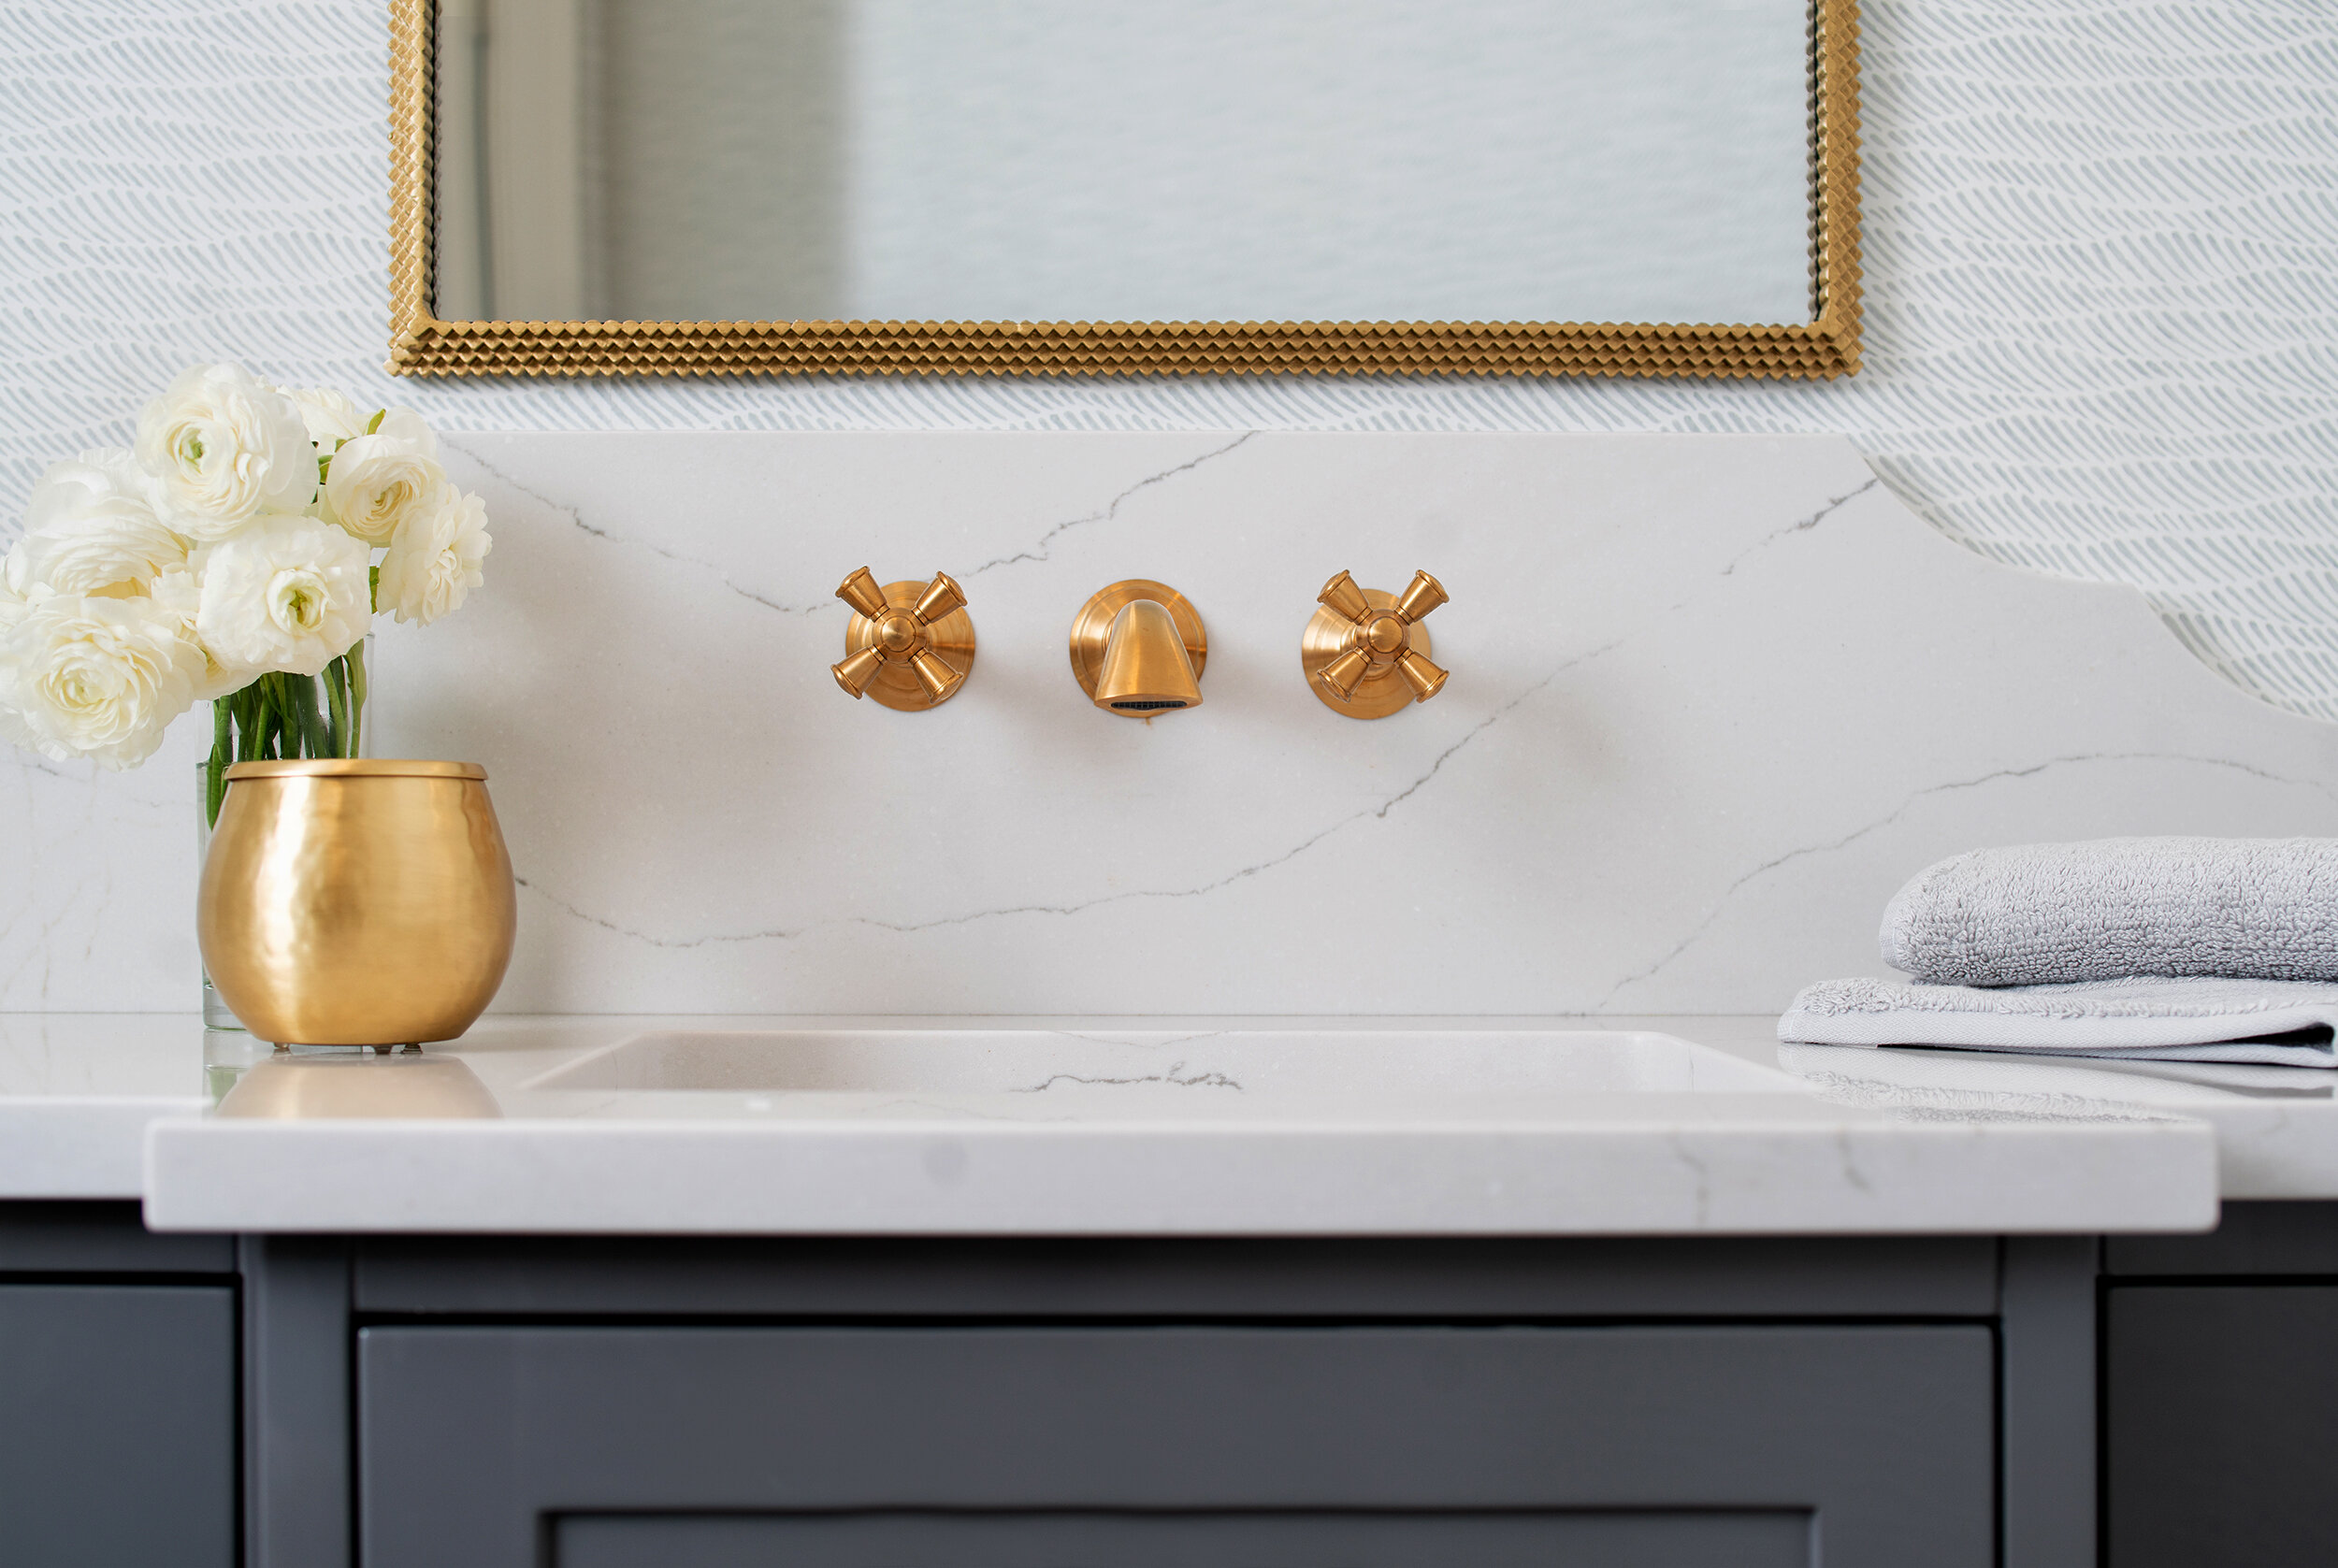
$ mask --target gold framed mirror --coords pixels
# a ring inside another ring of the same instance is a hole
[[[1530,320],[902,320],[895,300],[966,302],[969,316],[999,302],[1031,310],[1098,300],[1102,315],[1133,300],[1135,315],[1150,301],[1219,300],[1188,278],[1183,293],[1070,289],[1026,256],[1007,256],[997,274],[1029,289],[997,284],[935,289],[933,278],[974,277],[980,267],[959,265],[969,221],[979,227],[981,196],[967,180],[957,181],[974,215],[958,229],[918,244],[945,251],[923,284],[828,291],[730,285],[767,314],[817,310],[822,305],[874,303],[862,319],[652,320],[499,319],[485,264],[471,261],[491,249],[481,221],[482,148],[491,144],[504,154],[531,138],[547,146],[563,177],[549,180],[534,172],[508,182],[516,198],[500,232],[512,237],[498,277],[510,274],[522,242],[538,234],[590,229],[595,183],[574,167],[594,163],[591,139],[575,135],[572,121],[523,104],[524,112],[484,100],[485,60],[498,60],[506,70],[518,50],[489,56],[476,21],[492,6],[517,7],[527,22],[507,29],[551,66],[540,74],[559,83],[610,80],[611,64],[657,59],[660,27],[678,39],[688,32],[671,23],[705,11],[713,0],[391,0],[392,340],[387,368],[394,373],[422,375],[981,374],[993,375],[1085,375],[1271,374],[1717,376],[1782,379],[1829,378],[1856,371],[1860,353],[1857,0],[1810,0],[1802,36],[1780,40],[1773,18],[1761,40],[1776,79],[1790,68],[1804,79],[1798,102],[1775,92],[1765,111],[1771,169],[1798,159],[1784,174],[1808,189],[1806,209],[1787,215],[1773,199],[1765,210],[1769,302],[1790,288],[1807,307],[1807,319],[1700,325],[1629,319],[1608,322]],[[1342,291],[1332,261],[1371,250],[1339,221],[1364,203],[1331,207],[1319,224],[1343,247],[1329,258],[1296,256],[1291,234],[1265,236],[1260,248],[1292,254],[1290,268],[1316,291],[1228,290],[1227,306],[1298,300],[1309,314],[1378,315],[1418,301],[1459,314],[1487,296],[1441,287],[1446,279],[1465,274],[1468,245],[1424,246],[1424,261],[1386,287]],[[700,302],[696,295],[640,286],[613,290],[576,280],[592,271],[601,250],[571,243],[535,272],[555,278],[532,294],[508,286],[506,315],[589,315],[588,304],[611,300],[644,314],[671,315]],[[1276,69],[1291,75],[1288,57],[1277,65],[1271,39],[1215,40],[1195,50],[1182,91],[1191,94],[1193,81],[1241,77],[1243,65],[1255,61],[1252,103],[1272,104],[1277,97]],[[1222,180],[1179,219],[1141,211],[1163,254],[1182,240],[1186,251],[1216,256],[1241,248],[1199,232],[1192,214],[1214,218],[1272,209],[1242,206],[1243,191]],[[953,126],[895,158],[925,181],[896,181],[895,208],[938,213],[948,205],[951,160],[960,152]],[[1618,142],[1627,165],[1608,185],[1692,225],[1703,215],[1697,202],[1725,205],[1726,195],[1686,198],[1638,190],[1656,176],[1635,176],[1627,160],[1679,170],[1680,156],[1634,149],[1627,134],[1602,137]],[[976,39],[971,35],[923,41],[924,79],[906,66],[884,86],[903,101],[932,102],[938,79],[945,94]],[[803,214],[836,210],[832,191],[827,208],[798,206],[763,252],[749,249],[732,273],[759,268],[762,279],[787,281],[795,252],[788,245],[821,227]],[[1380,48],[1396,85],[1348,90],[1378,103],[1405,98],[1414,81],[1436,81],[1435,50],[1416,47],[1408,53]],[[743,16],[813,15],[835,32],[835,17],[859,11],[853,0],[758,0]],[[1517,189],[1519,168],[1565,172],[1573,165],[1511,132],[1520,158],[1494,191]],[[1567,96],[1538,86],[1531,72],[1547,67],[1511,47],[1521,63],[1512,69],[1537,112],[1568,108]],[[632,158],[634,182],[656,198],[679,188],[673,163]],[[1077,91],[1013,91],[979,71],[962,73],[986,83],[991,100],[1032,104],[1079,100]],[[636,223],[631,231],[667,239],[668,251],[720,249],[660,223]],[[1714,167],[1703,174],[1708,182],[1735,179],[1720,152],[1759,139],[1751,134],[1708,139]],[[722,54],[700,46],[696,61],[669,43],[681,80],[717,74],[707,63]],[[1701,91],[1694,77],[1657,70],[1651,79],[1680,101]],[[1645,85],[1605,103],[1607,131],[1630,122],[1617,108],[1648,98]],[[1072,83],[1091,94],[1083,112],[1095,113],[1096,93],[1122,93],[1121,79],[1098,72],[1104,82]],[[1348,158],[1368,180],[1389,162],[1388,143],[1370,155]],[[1473,237],[1432,216],[1413,226],[1442,240]],[[1529,287],[1514,296],[1564,309],[1570,296]],[[1512,240],[1505,252],[1531,273],[1538,258],[1531,247]],[[1723,14],[1782,0],[1704,0]],[[1505,16],[1535,19],[1534,0],[1485,0],[1508,7]],[[725,112],[699,115],[700,124],[726,127],[746,117]],[[785,80],[771,82],[760,102],[792,102]],[[914,6],[918,0],[860,0],[872,12]],[[1597,92],[1582,88],[1577,117],[1591,112]],[[1445,177],[1441,167],[1425,167],[1431,197]],[[1683,251],[1676,225],[1658,255]],[[1707,247],[1725,256],[1739,247],[1725,237]],[[1399,233],[1405,212],[1393,228],[1385,212],[1375,234]],[[1062,135],[1061,115],[1054,142],[1077,149],[1078,137]],[[1621,268],[1636,276],[1657,270],[1638,260]],[[1580,198],[1566,222],[1583,229]],[[1504,245],[1478,243],[1478,254],[1505,251]],[[1253,7],[1223,11],[1228,18],[1259,13]],[[461,155],[440,159],[438,148],[458,146]],[[816,65],[819,50],[804,47],[796,52]],[[1458,96],[1473,97],[1474,84],[1465,77]],[[1304,40],[1310,51],[1321,51],[1323,36]],[[1307,155],[1321,159],[1325,143],[1320,137]],[[989,0],[993,7],[1049,0]],[[452,105],[451,137],[440,122]],[[1422,16],[1435,16],[1437,8],[1414,2]],[[931,12],[912,20],[923,23],[948,13]],[[896,35],[934,32],[895,26]],[[1017,132],[1028,141],[1038,134],[1026,125]],[[1401,130],[1417,137],[1418,117]],[[883,206],[862,195],[860,209]],[[855,45],[862,56],[872,51],[863,38]],[[1716,49],[1733,48],[1716,32]],[[863,84],[860,97],[882,96]],[[584,190],[582,201],[561,193]],[[634,26],[628,36],[611,30]],[[573,97],[583,90],[558,86]]]

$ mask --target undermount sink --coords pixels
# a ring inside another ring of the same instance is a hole
[[[1783,1074],[1722,1052],[1660,1033],[1619,1030],[1251,1029],[1185,1033],[939,1029],[656,1031],[626,1040],[550,1072],[527,1086],[532,1090],[788,1095],[1011,1097],[1021,1101],[1110,1099],[1180,1103],[1191,1111],[1263,1099],[1549,1097],[1613,1093],[1782,1092],[1794,1086]]]

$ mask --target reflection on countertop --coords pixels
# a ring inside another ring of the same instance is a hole
[[[2338,1073],[2326,1069],[2262,1065],[2161,1062],[1901,1046],[1870,1048],[1782,1043],[1776,1049],[1776,1062],[1834,1102],[1918,1117],[1969,1122],[1981,1119],[2118,1120],[2145,1116],[2179,1116],[2207,1121],[2217,1131],[2220,1192],[2225,1199],[2316,1199],[2338,1197]]]
[[[1822,1086],[1822,1093],[1852,1102],[1942,1110],[2020,1111],[2080,1116],[2133,1113],[2150,1107],[2199,1105],[2227,1096],[2253,1099],[2331,1100],[2338,1075],[2328,1069],[2254,1064],[2158,1061],[1917,1046],[1858,1047],[1785,1043],[1778,1050],[1780,1066]]]
[[[321,1050],[278,1050],[250,1065],[220,1098],[214,1114],[223,1117],[293,1119],[372,1118],[483,1118],[501,1115],[497,1100],[474,1072],[458,1057],[426,1054],[413,1046],[388,1053],[363,1048]]]

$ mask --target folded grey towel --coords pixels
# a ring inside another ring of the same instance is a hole
[[[2219,976],[2293,981],[2338,981],[2338,839],[2118,838],[1978,850],[1944,859],[1919,873],[1894,897],[1883,916],[1880,949],[1886,964],[1928,982],[1978,986],[2055,985],[2140,975]]]
[[[1987,988],[1858,979],[1824,982],[1802,990],[1777,1028],[1782,1042],[1860,1046],[1925,1045],[2038,1054],[2338,1068],[2338,985],[2216,978],[2137,977],[2104,982]]]

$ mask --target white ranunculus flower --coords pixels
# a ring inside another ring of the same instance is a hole
[[[199,701],[225,696],[249,683],[258,671],[224,661],[203,641],[198,626],[202,581],[195,571],[183,567],[160,573],[150,586],[150,596],[159,611],[175,621],[187,641],[202,655],[203,673],[195,683],[195,698]]]
[[[21,539],[11,545],[6,556],[0,559],[0,603],[21,606],[29,593],[38,585],[31,568],[32,557]]]
[[[135,766],[153,753],[168,725],[193,703],[204,659],[172,617],[146,597],[118,598],[44,593],[0,634],[0,735],[60,761],[87,755],[116,770]]]
[[[427,625],[459,608],[471,589],[483,585],[483,564],[494,542],[485,528],[484,500],[449,484],[440,485],[427,505],[401,522],[381,564],[380,589],[383,607],[394,611],[398,621]]]
[[[165,395],[148,405],[139,417],[136,452],[140,467],[158,482],[158,510],[165,523],[190,539],[217,540],[260,512],[296,512],[309,507],[317,490],[315,456],[301,413],[292,398],[231,364],[192,367]]]
[[[438,456],[438,443],[435,434],[418,412],[402,407],[391,407],[381,411],[379,423],[369,433],[411,442],[435,460]]]
[[[364,434],[369,416],[343,393],[327,389],[290,389],[286,394],[298,408],[310,440],[322,455],[330,455],[339,443]]]
[[[29,607],[25,595],[14,586],[16,576],[15,560],[21,549],[21,544],[13,546],[5,560],[0,560],[0,636],[11,628],[28,612]]]
[[[436,458],[436,440],[418,418],[404,410],[387,410],[377,432],[347,440],[334,454],[324,487],[323,516],[370,545],[386,545],[408,518],[429,510],[446,478]]]
[[[356,539],[314,518],[271,514],[259,518],[204,553],[199,565],[201,590],[196,626],[201,643],[221,664],[255,672],[276,670],[312,676],[364,636],[370,625],[369,550]]]
[[[10,586],[21,596],[36,582],[61,593],[125,595],[141,591],[157,573],[185,561],[187,544],[162,524],[152,506],[151,483],[126,448],[86,453],[78,460],[51,466],[36,484],[27,504],[26,531],[9,558]]]

